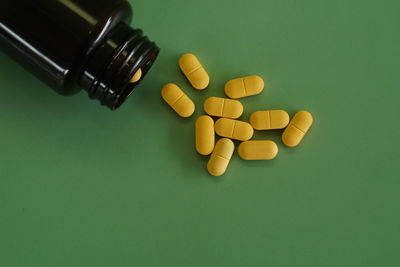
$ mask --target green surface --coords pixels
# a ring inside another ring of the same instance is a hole
[[[394,0],[375,1],[343,0],[328,1],[314,0],[295,1],[289,0],[233,2],[227,0],[171,1],[132,1],[136,11],[135,23],[160,45],[162,52],[158,62],[141,87],[121,109],[114,113],[88,99],[85,92],[73,97],[60,97],[0,52],[0,139],[0,266],[86,266],[186,266],[316,266],[400,266],[400,230],[399,104],[400,36],[399,2]],[[269,162],[244,162],[235,154],[224,178],[212,178],[204,169],[208,158],[197,155],[193,149],[194,119],[202,113],[202,102],[209,96],[223,96],[223,85],[229,78],[258,73],[267,80],[267,88],[262,95],[243,100],[246,121],[251,112],[261,109],[285,109],[292,113],[305,108],[314,114],[315,123],[301,145],[295,149],[284,148],[279,140],[279,132],[258,132],[256,138],[277,140],[280,151],[278,158]],[[178,56],[186,52],[196,53],[212,77],[212,85],[204,92],[192,91],[177,67]],[[160,98],[160,88],[166,82],[175,82],[184,88],[197,104],[195,116],[187,120],[178,118]]]

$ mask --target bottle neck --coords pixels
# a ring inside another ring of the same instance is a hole
[[[102,104],[107,106],[113,110],[117,109],[127,98],[133,91],[147,73],[157,57],[159,50],[155,43],[150,41],[146,36],[144,36],[142,31],[134,29],[122,21],[109,34],[105,40],[92,54],[87,63],[79,82],[79,85],[87,91],[90,98],[99,100]],[[141,68],[142,75],[139,81],[134,83],[129,83],[132,77]]]

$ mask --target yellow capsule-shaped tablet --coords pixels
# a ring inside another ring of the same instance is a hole
[[[268,111],[257,111],[253,113],[250,117],[250,123],[254,129],[259,130],[270,130],[281,129],[285,128],[288,124],[290,119],[288,114],[286,111],[280,110],[270,110]]]
[[[191,54],[185,54],[181,56],[179,60],[179,64],[180,68],[193,87],[198,90],[202,90],[204,89],[209,85],[210,79],[208,74],[199,61],[195,55]]]
[[[142,71],[140,67],[132,77],[130,81],[128,82],[133,83],[135,83],[137,82],[141,79],[142,75]]]
[[[225,98],[215,97],[209,97],[204,103],[204,109],[207,114],[211,116],[221,117],[228,118],[236,119],[240,117],[242,115],[243,111],[243,106],[240,101]]]
[[[287,146],[290,147],[294,147],[298,145],[301,141],[311,126],[313,122],[313,118],[311,114],[307,111],[300,111],[295,114],[295,115],[283,133],[282,138],[283,143]]]
[[[195,135],[196,149],[199,154],[203,155],[207,155],[211,154],[214,148],[215,144],[215,139],[214,122],[212,118],[208,116],[204,115],[199,117],[196,121],[195,126]]]
[[[217,134],[223,137],[225,137],[233,139],[242,141],[246,141],[252,138],[254,133],[252,126],[248,123],[241,121],[230,119],[225,118],[221,118],[216,121],[216,122],[214,127]]]
[[[223,139],[218,140],[208,162],[207,167],[209,173],[214,176],[220,176],[224,174],[227,168],[231,158],[234,151],[234,144],[231,140],[226,138],[221,138]]]
[[[171,108],[173,108],[178,115],[182,117],[189,117],[193,114],[195,110],[195,106],[193,102],[177,85],[170,83],[169,83],[162,88],[162,98],[169,104]]]
[[[272,141],[266,140],[255,140],[243,142],[239,145],[238,152],[240,157],[245,160],[270,160],[275,158],[278,153],[278,147],[276,143]]]
[[[253,75],[254,76],[249,76],[241,78],[234,79],[229,81],[225,84],[225,93],[228,97],[236,99],[239,98],[255,95],[259,94],[263,91],[264,87],[264,83],[263,79],[259,76]]]

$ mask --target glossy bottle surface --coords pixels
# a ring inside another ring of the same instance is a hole
[[[154,61],[159,51],[158,47],[143,36],[142,31],[132,29],[129,25],[132,18],[132,8],[126,0],[21,0],[19,1],[4,1],[0,10],[0,48],[60,94],[69,95],[76,93],[82,88],[88,91],[90,97],[96,98],[112,109],[118,108],[137,84],[130,84],[129,80],[140,67],[144,76]]]

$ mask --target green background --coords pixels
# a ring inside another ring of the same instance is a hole
[[[60,97],[0,52],[0,139],[0,266],[97,266],[316,266],[400,266],[400,196],[399,137],[400,3],[394,0],[373,1],[347,0],[295,0],[201,1],[131,1],[136,11],[133,25],[141,28],[163,48],[159,60],[139,88],[119,111],[113,112],[88,99],[85,91],[73,97]],[[206,172],[207,157],[198,156],[194,149],[194,120],[203,113],[201,104],[208,96],[223,96],[223,85],[228,79],[257,73],[266,79],[267,86],[262,95],[244,99],[245,121],[253,111],[264,109],[286,109],[291,115],[305,108],[314,114],[315,123],[299,147],[290,150],[280,143],[280,132],[257,132],[255,139],[272,139],[278,143],[280,151],[276,160],[265,162],[244,162],[235,154],[224,177],[215,179]],[[177,67],[178,56],[186,52],[196,53],[213,80],[206,92],[193,91]],[[180,119],[160,98],[160,89],[166,82],[176,82],[191,96],[197,105],[196,115],[189,119]]]

